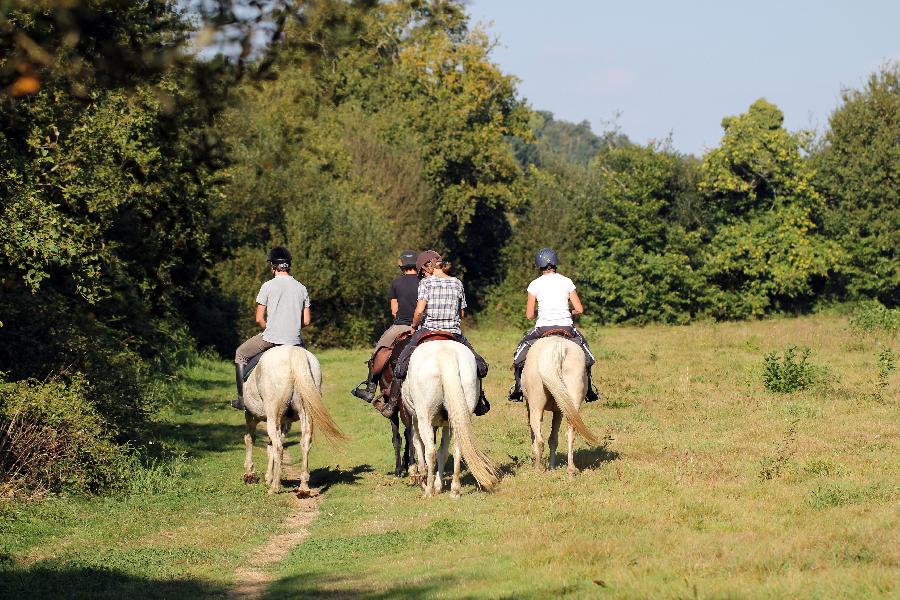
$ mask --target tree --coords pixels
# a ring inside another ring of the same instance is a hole
[[[809,305],[827,277],[836,269],[842,255],[836,244],[825,239],[821,232],[821,217],[825,202],[812,184],[812,171],[800,154],[801,136],[788,133],[782,126],[784,114],[774,105],[761,99],[753,103],[747,113],[722,119],[724,134],[720,146],[707,154],[702,162],[700,187],[716,216],[718,227],[706,247],[704,274],[715,287],[712,291],[710,311],[718,318],[743,318],[759,316],[771,310],[797,310]]]
[[[677,209],[686,203],[684,197],[691,194],[693,163],[688,159],[657,145],[642,146],[629,145],[602,151],[591,165],[586,204],[582,208],[582,217],[586,223],[584,236],[576,257],[576,274],[584,284],[581,294],[592,315],[602,322],[687,322],[701,309],[705,282],[700,272],[700,232],[686,228],[678,219]]]
[[[843,94],[843,104],[831,115],[824,145],[812,158],[816,171],[815,183],[825,194],[824,233],[840,243],[850,258],[838,273],[830,291],[833,296],[855,298],[876,298],[888,305],[900,305],[900,198],[900,63],[894,63],[871,75],[863,90],[846,90]]]

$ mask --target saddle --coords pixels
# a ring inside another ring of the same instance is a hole
[[[560,336],[566,338],[574,338],[573,334],[565,329],[561,328],[556,328],[541,333],[540,338],[552,336]]]
[[[419,344],[421,344],[430,341],[455,341],[457,336],[453,333],[448,331],[443,331],[435,330],[437,331],[432,331],[425,334],[419,339]]]

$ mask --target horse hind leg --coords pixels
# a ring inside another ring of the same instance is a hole
[[[269,468],[267,471],[267,482],[270,486],[269,493],[272,494],[277,493],[280,489],[280,483],[283,455],[283,441],[280,424],[273,417],[267,418],[267,430],[270,440],[269,453]]]
[[[405,465],[401,454],[403,447],[403,441],[400,434],[399,421],[399,416],[396,414],[390,418],[392,435],[392,441],[395,458],[395,466],[394,475],[397,477],[402,477]]]
[[[423,488],[424,492],[423,496],[427,498],[433,496],[435,481],[435,473],[436,453],[433,429],[429,418],[419,416],[417,424],[417,431],[419,439],[422,442],[425,467],[424,482]]]
[[[549,467],[551,470],[555,468],[557,459],[556,451],[557,451],[560,427],[563,417],[562,412],[552,412],[551,432],[548,438],[549,460]]]
[[[461,484],[460,480],[461,464],[461,450],[458,443],[454,441],[453,450],[453,456],[454,462],[453,475],[451,485],[451,490],[450,494],[451,498],[458,499],[461,494]]]
[[[540,470],[544,468],[542,458],[544,443],[541,428],[542,430],[543,408],[529,406],[529,419],[532,435],[532,458],[534,468]]]
[[[567,431],[567,455],[568,465],[567,472],[570,477],[574,476],[579,472],[574,462],[574,442],[576,433],[575,428],[571,425],[569,425]]]
[[[300,420],[301,430],[300,436],[302,460],[299,491],[306,494],[310,491],[309,484],[310,477],[309,466],[309,454],[312,442],[313,430],[313,425],[309,416],[306,412],[302,412]]]
[[[444,472],[449,452],[449,444],[452,433],[449,427],[443,427],[440,447],[437,456],[436,468],[437,472],[435,482],[435,493],[438,494],[443,490],[443,482]]]
[[[259,479],[253,468],[253,449],[255,441],[258,422],[249,412],[245,412],[245,416],[247,432],[244,437],[245,447],[245,455],[243,481],[246,484],[256,483]]]

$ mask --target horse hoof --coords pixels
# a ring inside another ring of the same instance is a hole
[[[243,484],[254,484],[258,483],[259,479],[258,475],[254,472],[250,472],[243,475]]]
[[[449,494],[452,499],[458,499],[462,496],[461,495],[460,491],[456,490],[451,490],[450,494]]]
[[[312,496],[312,492],[309,488],[299,487],[294,490],[296,497],[302,499],[308,498]]]
[[[575,478],[578,473],[578,469],[570,469],[568,470],[567,471],[567,475],[570,480]]]

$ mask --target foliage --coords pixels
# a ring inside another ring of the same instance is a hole
[[[104,421],[91,404],[88,393],[89,387],[83,379],[76,377],[67,384],[60,381],[39,382],[31,380],[0,384],[0,496],[38,497],[51,492],[95,492],[111,486],[119,479],[126,460],[123,451],[109,440]]]
[[[889,378],[892,373],[896,371],[898,355],[890,347],[886,346],[879,352],[878,359],[878,364],[874,395],[877,400],[884,401],[885,393],[889,385]]]
[[[843,91],[843,104],[831,115],[823,147],[811,157],[816,170],[815,183],[822,189],[826,199],[823,227],[828,235],[839,242],[848,254],[848,261],[829,283],[829,294],[845,299],[876,298],[891,307],[900,304],[900,175],[900,151],[897,146],[900,135],[900,62],[884,65],[880,71],[871,75],[863,89]]]
[[[550,111],[536,111],[531,113],[529,121],[532,141],[516,137],[511,140],[517,159],[524,168],[532,165],[542,168],[551,168],[557,163],[587,166],[600,151],[606,148],[620,147],[630,143],[627,137],[615,128],[598,135],[594,133],[589,122],[585,121],[576,124],[563,120],[556,119]]]
[[[767,353],[764,358],[763,382],[767,390],[777,393],[788,393],[806,389],[814,383],[815,369],[808,361],[811,349],[803,347],[799,349],[795,346],[790,346],[780,355],[775,352]]]
[[[900,330],[900,308],[887,308],[875,299],[871,301],[859,303],[850,315],[849,322],[852,331],[862,334],[866,333],[885,334],[894,338]]]
[[[641,146],[629,145],[604,151],[595,159],[590,168],[586,203],[581,210],[585,234],[576,256],[576,271],[583,286],[580,294],[590,313],[602,322],[638,321],[687,322],[702,307],[705,282],[699,272],[700,232],[686,229],[673,214],[684,196],[691,194],[689,183],[694,163],[658,145]]]
[[[723,119],[724,134],[721,145],[705,155],[701,169],[700,190],[705,194],[720,225],[712,236],[703,259],[705,275],[715,287],[712,292],[710,313],[718,318],[743,318],[763,315],[772,310],[798,309],[811,302],[824,279],[833,271],[841,259],[839,246],[821,235],[820,224],[823,199],[811,184],[812,172],[799,153],[803,139],[782,129],[783,115],[777,107],[760,98],[742,115]]]

